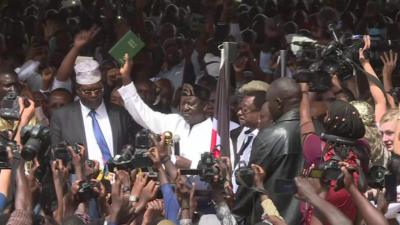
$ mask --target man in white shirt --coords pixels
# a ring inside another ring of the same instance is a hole
[[[148,129],[155,133],[159,134],[169,130],[175,135],[179,135],[180,139],[180,156],[181,156],[191,161],[189,163],[191,168],[196,168],[202,152],[209,152],[211,147],[211,137],[213,124],[211,118],[208,117],[206,113],[209,96],[209,92],[206,88],[196,85],[184,85],[180,102],[179,110],[180,114],[165,114],[154,111],[143,102],[138,93],[130,78],[131,63],[127,63],[121,69],[121,73],[124,86],[118,90],[124,102],[125,107],[137,123],[143,127]]]
[[[98,161],[101,167],[112,157],[121,150],[123,145],[129,144],[133,144],[134,136],[134,122],[125,109],[121,107],[109,104],[105,104],[103,97],[104,88],[101,79],[101,75],[98,63],[93,60],[87,60],[79,63],[75,66],[77,93],[79,100],[57,110],[53,114],[51,118],[50,130],[51,134],[51,141],[53,145],[60,143],[61,141],[65,141],[70,144],[76,143],[80,143],[84,145],[86,149],[86,158]]]

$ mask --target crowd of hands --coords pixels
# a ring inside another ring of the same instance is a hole
[[[61,224],[63,220],[77,214],[88,214],[88,200],[81,198],[78,192],[80,186],[84,181],[88,181],[92,184],[98,204],[102,213],[102,218],[113,224],[151,224],[154,219],[162,217],[165,213],[165,206],[163,200],[156,198],[160,185],[167,183],[174,184],[176,197],[181,207],[181,219],[191,219],[197,211],[197,204],[195,192],[196,187],[195,183],[189,184],[186,176],[180,175],[180,170],[171,163],[166,164],[163,159],[168,156],[168,146],[164,143],[162,135],[161,141],[148,150],[148,155],[152,161],[154,169],[158,172],[159,181],[149,178],[148,173],[137,170],[128,171],[122,170],[112,171],[113,176],[109,180],[111,184],[111,190],[107,191],[105,183],[97,178],[100,171],[98,161],[85,160],[85,149],[82,145],[78,154],[69,146],[68,150],[72,158],[71,162],[65,165],[63,161],[57,160],[50,162],[54,188],[57,200],[57,206],[52,216],[46,215],[45,219]],[[41,199],[46,197],[46,193],[42,193],[42,184],[36,179],[35,175],[39,166],[39,162],[36,158],[31,162],[26,162],[22,158],[18,159],[14,157],[10,148],[9,160],[14,166],[16,185],[14,210],[22,210],[31,215],[35,206]],[[318,179],[308,177],[309,170],[304,170],[303,174],[294,179],[297,187],[296,197],[311,204],[320,211],[321,221],[326,221],[332,224],[352,224],[349,220],[337,209],[324,200],[328,189]],[[342,161],[340,165],[344,176],[344,187],[352,196],[357,206],[361,211],[362,218],[367,221],[371,216],[374,222],[381,218],[379,225],[387,223],[382,214],[387,208],[387,204],[384,200],[382,192],[378,192],[378,209],[374,208],[361,193],[355,183],[350,171],[355,171]],[[219,172],[214,177],[211,187],[210,196],[216,205],[225,203],[232,208],[234,202],[234,195],[231,187],[230,178],[232,171],[228,158],[221,157],[215,166]],[[268,171],[264,171],[260,165],[251,164],[254,175],[253,186],[264,191],[264,182],[268,175]],[[287,224],[281,218],[265,215],[263,219],[267,220],[273,224]],[[70,183],[70,172],[73,168],[77,180]],[[263,193],[259,195],[260,201],[269,198],[267,193]],[[138,201],[130,202],[130,195],[139,197]],[[221,177],[226,180],[225,184],[220,184]],[[7,208],[3,213],[10,213]]]

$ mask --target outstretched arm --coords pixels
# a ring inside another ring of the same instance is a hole
[[[80,50],[88,43],[93,39],[100,30],[100,28],[96,26],[92,26],[89,30],[86,30],[82,31],[76,35],[73,46],[68,53],[64,58],[56,74],[56,79],[59,81],[67,81],[70,77],[73,71],[74,64],[76,59],[79,54]]]
[[[120,73],[122,77],[122,81],[124,86],[118,90],[124,102],[124,106],[129,113],[138,124],[150,130],[155,133],[162,133],[166,131],[170,131],[174,133],[176,126],[180,121],[178,116],[173,114],[169,114],[169,115],[157,112],[153,110],[145,104],[137,92],[135,87],[130,77],[131,72],[133,64],[129,59],[127,55],[125,55],[125,63],[121,69],[120,68]]]
[[[371,94],[374,100],[375,106],[375,123],[379,123],[381,118],[386,111],[387,110],[385,94],[380,88],[375,81],[379,82],[379,78],[377,76],[368,59],[364,56],[365,51],[369,49],[371,44],[370,37],[368,36],[364,36],[364,46],[363,48],[359,50],[359,59],[361,64],[365,71],[376,78],[377,79],[374,79],[368,76],[367,77]]]

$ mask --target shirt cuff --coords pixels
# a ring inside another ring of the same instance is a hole
[[[118,91],[120,94],[123,100],[125,100],[131,97],[133,97],[137,95],[137,93],[135,85],[134,86],[133,82],[132,82],[127,85],[125,85],[118,89]]]

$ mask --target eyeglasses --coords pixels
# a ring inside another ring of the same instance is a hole
[[[101,88],[94,89],[90,90],[84,90],[80,89],[81,92],[86,95],[97,95],[103,93],[104,89],[103,87]]]
[[[248,114],[254,112],[258,112],[258,110],[256,109],[240,108],[239,110],[243,113],[241,114]]]

